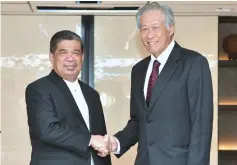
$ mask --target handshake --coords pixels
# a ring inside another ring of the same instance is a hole
[[[92,135],[91,138],[90,143],[89,145],[96,151],[99,156],[104,157],[108,155],[112,152],[116,152],[117,148],[118,148],[118,144],[116,138],[114,136],[104,135],[106,136],[96,135]]]

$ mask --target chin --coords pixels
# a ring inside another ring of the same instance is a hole
[[[150,50],[149,53],[154,55],[157,54],[158,51]]]
[[[154,54],[158,52],[158,49],[156,48],[147,48],[148,52],[151,52],[149,53]]]

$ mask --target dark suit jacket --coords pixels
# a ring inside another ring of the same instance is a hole
[[[149,108],[146,104],[143,91],[146,73],[150,59],[150,57],[145,58],[134,66],[132,70],[131,81],[131,91],[130,114],[131,118],[126,127],[115,135],[121,143],[121,154],[117,157],[121,156],[132,146],[138,141],[137,155],[135,165],[208,165],[209,161],[210,149],[212,132],[213,112],[213,96],[211,75],[207,59],[198,53],[181,47],[176,43],[165,65],[158,78],[152,91],[152,95]]]
[[[53,70],[49,75],[38,80],[28,85],[26,89],[26,100],[29,130],[32,148],[31,160],[30,165],[90,165],[91,155],[92,154],[95,165],[111,165],[110,155],[104,158],[99,157],[92,148],[88,147],[91,135],[93,134],[106,135],[106,129],[104,117],[99,95],[96,91],[79,80],[79,83],[86,101],[88,105],[90,122],[90,131],[89,131],[69,89],[61,77],[56,74]]]

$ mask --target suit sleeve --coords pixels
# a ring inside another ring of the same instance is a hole
[[[198,56],[193,64],[189,74],[188,81],[188,93],[190,110],[191,122],[191,134],[189,146],[189,149],[187,165],[209,165],[210,151],[212,134],[213,118],[213,90],[211,77],[211,73],[209,67],[208,62],[206,58],[202,56]]]
[[[26,101],[28,120],[29,127],[32,134],[45,143],[59,147],[69,151],[73,151],[81,155],[86,155],[88,149],[88,145],[91,137],[89,133],[88,134],[84,132],[72,129],[67,125],[63,123],[57,118],[52,99],[50,95],[45,93],[34,85],[30,84],[26,89]]]
[[[116,155],[118,158],[120,157],[126,152],[134,145],[138,142],[138,127],[139,121],[137,115],[137,111],[134,95],[134,91],[133,93],[134,87],[134,69],[133,67],[132,73],[131,84],[130,101],[130,119],[127,124],[125,128],[121,131],[114,135],[119,140],[120,144],[120,154],[116,154]]]

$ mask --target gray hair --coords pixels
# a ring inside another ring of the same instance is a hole
[[[140,30],[140,18],[143,13],[147,11],[158,10],[159,10],[164,14],[165,18],[165,24],[168,29],[170,25],[175,25],[174,16],[172,9],[166,5],[163,5],[157,2],[150,2],[152,3],[148,3],[139,9],[136,15],[137,26]]]

